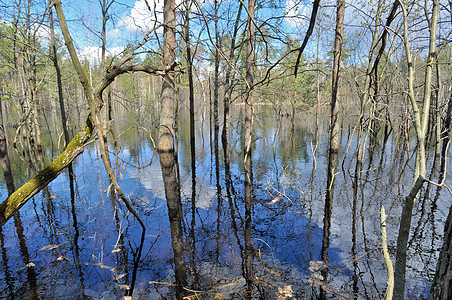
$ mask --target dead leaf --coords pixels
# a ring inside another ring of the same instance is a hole
[[[55,249],[59,247],[59,245],[48,245],[43,247],[39,250],[43,251],[46,250],[51,250]]]
[[[100,262],[96,264],[98,266],[102,268],[103,269],[108,269],[112,271],[115,269],[111,267],[109,267],[107,266]]]
[[[112,250],[111,253],[116,253],[121,251],[121,249],[120,248],[116,248]]]
[[[117,281],[118,280],[119,280],[127,275],[127,273],[124,273],[120,275],[115,277]]]
[[[280,199],[280,197],[276,197],[268,204],[273,204],[277,203]]]
[[[71,260],[64,256],[59,256],[57,259],[57,261],[66,260],[64,261],[71,262]]]
[[[292,298],[293,296],[293,291],[291,285],[287,285],[289,286],[282,287],[278,287],[278,292],[274,294],[276,294],[278,300],[284,300],[288,298]]]
[[[125,285],[119,285],[119,288],[127,290],[130,290],[130,286],[123,284]]]
[[[323,261],[310,261],[310,265],[309,269],[311,272],[315,272],[323,269],[327,267],[327,264]]]

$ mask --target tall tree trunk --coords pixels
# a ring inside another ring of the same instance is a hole
[[[441,250],[437,265],[435,276],[433,280],[430,293],[430,299],[439,300],[443,300],[452,299],[452,280],[451,276],[452,272],[452,207],[451,205],[449,212],[445,225],[444,234],[444,243]]]
[[[186,286],[186,269],[184,257],[184,253],[183,234],[181,225],[182,219],[182,211],[179,181],[177,177],[177,162],[175,158],[175,149],[174,140],[176,136],[176,125],[177,105],[174,72],[167,72],[163,78],[162,89],[162,106],[159,133],[159,141],[158,148],[164,184],[170,222],[173,252],[174,254],[176,289],[176,295],[177,299],[181,299],[184,294],[184,286]],[[175,63],[175,49],[176,45],[175,34],[176,19],[175,8],[175,0],[164,0],[164,30],[163,59],[164,67],[167,68]]]
[[[252,210],[253,208],[253,184],[252,161],[252,152],[253,114],[253,100],[254,68],[254,24],[255,2],[254,0],[249,0],[248,5],[248,29],[246,59],[246,77],[247,91],[245,101],[245,121],[244,119],[245,133],[244,161],[245,177],[245,208],[246,212],[245,225],[245,271],[249,294],[249,298],[251,299],[252,286],[252,267],[253,257],[251,239]]]
[[[63,90],[61,72],[59,65],[57,53],[56,42],[55,36],[54,29],[53,15],[52,10],[49,10],[49,21],[50,25],[51,43],[51,55],[54,65],[56,71],[57,81],[58,94],[58,98],[60,109],[61,118],[65,141],[65,146],[69,145],[70,140],[69,133],[67,127],[67,119],[65,109],[63,94]],[[49,0],[49,4],[51,4],[51,0]]]
[[[10,195],[14,192],[15,188],[13,179],[12,174],[10,162],[8,153],[7,136],[5,130],[4,120],[3,115],[3,100],[2,102],[3,89],[0,83],[0,162],[6,183],[8,192],[8,195]],[[1,78],[0,81],[1,83]]]
[[[414,80],[414,67],[410,48],[408,32],[408,14],[406,4],[400,1],[403,13],[403,21],[404,31],[403,40],[406,52],[406,56],[408,71],[408,95],[410,99],[415,122],[415,128],[417,139],[417,148],[415,170],[413,178],[414,182],[409,195],[406,198],[402,209],[402,213],[397,241],[395,270],[394,299],[400,300],[404,299],[405,294],[406,272],[407,247],[411,223],[412,211],[416,197],[426,177],[426,164],[425,139],[427,132],[431,93],[431,81],[433,66],[436,60],[436,33],[438,18],[438,0],[432,0],[433,3],[432,14],[429,24],[430,37],[429,38],[429,55],[427,58],[427,64],[425,72],[424,91],[422,112],[421,113],[415,97]]]
[[[161,96],[162,105],[160,121],[159,136],[158,148],[159,152],[174,153],[174,142],[176,126],[175,122],[176,118],[176,94],[174,76],[174,72],[167,72],[163,78],[162,89],[162,98]],[[176,45],[175,34],[176,17],[175,10],[175,0],[164,0],[164,31],[163,58],[164,68],[171,66],[175,61],[175,49]]]
[[[444,232],[444,241],[442,246],[437,264],[436,271],[432,284],[431,289],[430,299],[452,299],[452,280],[450,275],[452,271],[452,207],[451,205],[445,225]],[[441,136],[442,143],[441,150],[441,159],[439,181],[443,183],[446,173],[447,150],[450,145],[450,140],[452,135],[451,131],[452,103],[452,94],[450,94],[447,103],[446,114]],[[439,93],[437,93],[437,100],[439,103]],[[440,118],[439,114],[436,118]],[[450,2],[451,6],[452,8],[452,2]],[[440,83],[438,79],[438,86]]]
[[[254,16],[254,12],[255,0],[249,0],[248,5],[248,31],[247,38],[246,61],[246,81],[247,89],[245,99],[245,118],[244,122],[245,126],[245,148],[244,146],[245,164],[247,159],[251,154],[252,133],[253,119],[253,94],[252,96],[254,81]]]
[[[340,73],[342,53],[344,26],[345,0],[338,0],[337,3],[335,36],[334,49],[334,56],[332,80],[332,89],[331,110],[329,136],[328,166],[327,173],[327,188],[324,211],[324,233],[322,245],[322,260],[326,268],[321,272],[325,282],[328,277],[328,271],[329,257],[328,253],[329,243],[329,237],[331,225],[332,208],[334,191],[334,184],[336,168],[338,159],[339,141],[339,129],[338,114],[339,110],[338,95],[340,80]],[[320,293],[320,299],[326,299],[327,291],[321,286]]]
[[[231,79],[232,64],[234,60],[236,44],[237,35],[240,22],[240,18],[242,10],[242,3],[239,3],[239,7],[234,27],[233,36],[232,34],[231,44],[229,52],[229,63],[226,68],[225,78],[224,95],[223,102],[224,100],[224,110],[223,112],[224,116],[223,121],[222,138],[223,148],[228,140],[229,124],[229,116],[231,97],[233,90],[232,77]]]
[[[186,8],[185,22],[184,29],[184,35],[186,50],[187,73],[188,77],[189,87],[189,101],[190,121],[189,119],[190,125],[190,134],[191,156],[194,157],[195,155],[195,119],[194,96],[194,92],[193,69],[193,62],[191,53],[190,32],[190,14],[191,4],[190,7],[187,3]],[[195,172],[195,167],[193,164],[192,168],[192,172]]]
[[[345,2],[344,0],[338,0],[337,4],[336,21],[336,25],[334,47],[334,61],[333,65],[332,88],[331,113],[330,126],[330,142],[329,151],[338,152],[339,146],[339,125],[338,120],[339,104],[337,100],[338,98],[338,93],[340,82],[340,74],[342,54],[342,50],[344,31],[344,24]]]
[[[219,55],[220,47],[220,37],[218,27],[218,10],[219,6],[217,0],[214,0],[214,16],[215,38],[215,43],[214,66],[214,101],[213,105],[214,121],[214,133],[218,137],[219,125],[219,109],[218,105],[219,97],[219,67],[220,59]]]

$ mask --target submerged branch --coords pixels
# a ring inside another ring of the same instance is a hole
[[[83,152],[84,146],[93,134],[94,128],[91,115],[90,115],[87,120],[84,127],[72,140],[68,145],[65,151],[59,155],[56,159],[29,181],[14,192],[4,201],[0,205],[0,226],[3,226],[11,217],[18,210],[32,197],[58,176],[77,156]]]

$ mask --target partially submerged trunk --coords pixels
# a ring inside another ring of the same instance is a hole
[[[77,156],[83,152],[85,143],[90,139],[93,133],[94,129],[91,116],[89,116],[84,127],[72,140],[68,145],[65,151],[59,155],[56,159],[40,172],[32,179],[18,189],[3,202],[0,205],[0,226],[4,225],[11,217],[19,209],[32,197],[58,176]]]
[[[433,4],[431,19],[429,25],[429,54],[427,58],[427,63],[425,71],[424,89],[424,93],[422,101],[422,109],[419,108],[415,94],[414,82],[415,78],[415,71],[411,52],[410,48],[407,5],[400,0],[400,4],[403,14],[403,18],[404,34],[403,38],[406,54],[406,59],[408,71],[408,95],[413,113],[414,121],[414,127],[417,139],[415,169],[413,177],[414,183],[409,194],[406,198],[403,207],[399,230],[397,240],[397,244],[395,270],[394,295],[394,299],[404,299],[405,294],[406,274],[406,268],[408,241],[411,226],[412,210],[418,193],[426,177],[426,149],[425,144],[428,126],[431,92],[432,73],[434,64],[437,56],[436,49],[436,33],[438,18],[438,0],[432,0]]]
[[[252,145],[253,123],[253,94],[252,96],[254,81],[254,26],[255,0],[249,0],[248,5],[248,30],[246,60],[246,77],[247,91],[245,101],[245,118],[244,122],[245,130],[244,160],[245,178],[245,261],[245,272],[249,296],[249,300],[251,298],[253,287],[253,272],[252,268],[253,256],[253,250],[251,241],[252,212],[254,203],[253,194],[253,183],[252,160]]]

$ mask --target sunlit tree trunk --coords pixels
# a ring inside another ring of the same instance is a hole
[[[8,153],[8,149],[7,136],[5,131],[5,127],[3,115],[3,103],[2,99],[3,93],[3,89],[0,84],[0,162],[7,187],[8,193],[9,195],[13,193],[15,189],[11,168],[10,161]],[[0,82],[2,80],[0,77]]]
[[[252,161],[252,149],[253,105],[253,100],[254,68],[254,26],[255,0],[249,0],[248,5],[248,31],[247,38],[246,61],[246,76],[247,92],[245,98],[245,114],[244,118],[245,134],[244,160],[245,178],[245,209],[246,213],[245,224],[245,271],[249,294],[249,298],[251,299],[252,284],[252,267],[253,257],[251,239],[251,232],[253,200],[253,184]]]
[[[417,139],[417,147],[414,177],[414,183],[409,195],[405,198],[402,213],[397,241],[394,292],[394,299],[404,299],[405,292],[406,272],[407,246],[411,224],[412,211],[416,197],[426,176],[426,164],[425,141],[427,132],[431,93],[432,72],[436,58],[436,34],[438,19],[438,0],[432,0],[433,5],[431,18],[429,24],[430,37],[429,38],[429,53],[425,73],[423,102],[422,111],[419,108],[415,95],[414,80],[415,74],[408,33],[408,10],[405,2],[399,1],[403,12],[403,23],[404,31],[403,38],[406,54],[406,59],[408,71],[408,95],[413,113],[414,121],[414,127]]]
[[[337,4],[336,21],[335,39],[334,44],[334,50],[333,54],[334,58],[333,68],[332,83],[331,115],[330,124],[330,142],[329,151],[337,152],[339,148],[339,128],[338,116],[339,108],[338,97],[338,93],[340,82],[340,74],[342,54],[342,49],[344,33],[344,24],[345,2],[344,0],[338,0]]]
[[[234,76],[231,78],[232,64],[234,61],[235,52],[237,35],[240,22],[240,18],[242,10],[242,4],[240,2],[235,23],[229,51],[229,63],[227,64],[225,76],[224,99],[223,97],[224,105],[224,110],[223,112],[224,116],[223,121],[222,138],[223,146],[225,146],[228,139],[229,125],[229,114],[231,98],[233,90],[233,85],[232,83]]]
[[[451,277],[452,269],[452,205],[449,210],[449,213],[445,223],[443,245],[440,252],[436,268],[436,272],[431,286],[430,295],[430,299],[434,300],[439,299],[452,299],[452,281]],[[439,181],[442,183],[446,175],[446,165],[448,153],[448,149],[450,146],[450,142],[452,135],[451,118],[452,120],[452,92],[446,101],[447,101],[447,105],[445,118],[441,133],[437,131],[437,135],[440,135],[440,140],[442,141],[441,150],[441,157]],[[439,103],[439,92],[437,92],[437,100]],[[449,3],[452,9],[452,2]],[[436,118],[441,118],[438,114]],[[438,87],[440,83],[438,79]]]
[[[69,133],[67,127],[67,120],[64,102],[63,93],[63,89],[61,72],[58,60],[56,42],[54,28],[53,15],[52,10],[49,10],[49,21],[50,25],[51,43],[51,55],[53,63],[55,68],[57,80],[58,98],[60,109],[61,118],[65,141],[65,146],[69,145],[70,140]],[[51,0],[49,0],[49,4],[51,4]]]
[[[217,0],[214,0],[214,16],[215,38],[215,43],[214,66],[214,101],[213,105],[214,123],[214,133],[215,137],[218,137],[219,123],[219,107],[218,103],[219,99],[219,69],[220,57],[219,53],[220,49],[220,39],[218,27],[218,12],[219,6]]]
[[[186,51],[187,72],[189,87],[189,95],[190,125],[190,138],[191,154],[193,158],[195,154],[195,119],[194,96],[194,92],[193,69],[193,60],[191,52],[190,33],[190,13],[191,5],[186,4],[185,10],[186,8],[184,31],[184,35]],[[192,172],[196,172],[194,171],[195,165],[192,165]]]
[[[327,185],[324,212],[324,222],[323,227],[324,231],[321,254],[322,260],[326,266],[326,269],[322,271],[323,280],[326,282],[328,275],[328,271],[329,257],[328,253],[329,243],[329,237],[331,225],[331,221],[334,193],[334,181],[338,159],[339,141],[339,130],[338,113],[339,109],[338,96],[338,92],[340,81],[340,74],[344,28],[345,1],[341,0],[338,0],[337,4],[336,19],[336,25],[334,47],[334,58],[332,80],[332,90],[331,111],[329,135],[328,165],[327,172]],[[327,299],[327,291],[321,286],[320,293],[320,299]]]
[[[159,141],[158,148],[164,184],[170,222],[172,243],[175,267],[176,291],[176,295],[177,299],[181,299],[185,293],[183,288],[186,284],[186,269],[184,257],[184,253],[183,234],[181,225],[182,219],[182,210],[180,194],[180,187],[177,175],[177,162],[175,158],[175,149],[174,140],[176,136],[176,127],[177,105],[176,92],[174,76],[174,72],[167,72],[163,78],[162,89],[162,106],[159,133]],[[171,66],[175,61],[175,49],[176,45],[175,34],[176,19],[175,8],[175,0],[164,0],[164,31],[163,58],[164,68]]]
[[[163,78],[162,89],[162,98],[161,96],[162,105],[160,121],[159,135],[158,150],[161,152],[174,152],[174,141],[176,126],[176,94],[174,76],[174,72],[167,72]],[[175,60],[175,49],[176,45],[175,34],[176,17],[175,12],[175,0],[164,0],[164,32],[163,55],[163,63],[165,68],[172,65]]]
[[[247,159],[251,154],[252,133],[253,119],[253,95],[254,73],[254,7],[255,3],[254,0],[249,0],[248,9],[248,31],[247,38],[246,61],[246,81],[247,89],[245,97],[245,118],[244,122],[245,128],[245,148],[244,146],[245,164]]]

